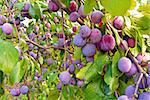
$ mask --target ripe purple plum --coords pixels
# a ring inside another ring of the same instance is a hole
[[[92,23],[97,24],[101,22],[101,18],[103,17],[103,13],[100,11],[94,11],[91,15],[91,22],[94,22]]]
[[[107,35],[107,34],[103,36],[99,44],[100,48],[102,51],[106,51],[113,50],[115,46],[115,38],[111,35]]]
[[[121,30],[124,28],[124,20],[122,16],[118,16],[114,18],[113,25],[116,29]]]
[[[28,86],[25,85],[20,88],[20,92],[23,94],[27,94],[29,90]]]
[[[57,12],[59,10],[59,6],[55,3],[51,1],[49,1],[48,5],[49,11]]]
[[[128,96],[124,95],[123,95],[117,98],[119,99],[116,100],[129,100]]]
[[[27,12],[29,9],[31,5],[30,3],[25,3],[23,10],[25,12]]]
[[[93,44],[89,44],[91,43],[87,44],[82,48],[82,51],[83,55],[89,57],[93,56],[96,52],[96,46]]]
[[[73,12],[70,14],[70,18],[69,16],[70,21],[75,22],[76,22],[79,17],[79,14],[77,12]]]
[[[73,32],[77,32],[78,28],[77,26],[73,26],[72,29]]]
[[[59,91],[60,90],[62,89],[62,82],[59,82],[56,87]]]
[[[131,69],[130,68],[129,72],[126,73],[127,76],[131,76],[135,74],[136,74],[137,70],[137,68],[135,64],[132,64]]]
[[[135,46],[135,39],[133,38],[128,38],[127,42],[129,47],[134,48]]]
[[[50,23],[46,23],[46,26],[49,30],[51,28],[51,24]]]
[[[66,71],[62,72],[61,72],[59,76],[60,81],[64,84],[68,84],[71,78],[70,75],[70,73]]]
[[[79,14],[81,18],[86,18],[87,15],[84,13],[84,5],[81,5],[78,10],[78,14]]]
[[[48,66],[49,65],[53,64],[53,62],[54,62],[52,58],[48,58],[47,61]]]
[[[90,57],[86,57],[86,61],[89,62],[93,62],[94,60],[94,56]]]
[[[69,66],[69,73],[73,74],[75,70],[75,66],[72,64],[70,65]]]
[[[69,81],[70,85],[75,85],[76,83],[76,82],[75,78],[71,78],[70,83]]]
[[[150,75],[146,78],[147,82],[147,86],[150,87]]]
[[[9,35],[13,33],[13,28],[10,23],[5,23],[4,25],[3,23],[2,30],[6,35]]]
[[[58,46],[63,47],[64,45],[64,40],[65,42],[64,38],[59,38],[58,42]]]
[[[100,41],[102,36],[101,31],[95,28],[91,30],[90,40],[92,43],[96,43]]]
[[[84,81],[82,80],[78,80],[77,82],[77,86],[80,87],[82,87],[84,83]]]
[[[126,57],[123,57],[119,59],[118,64],[118,69],[122,72],[129,72],[131,68],[132,64],[130,59]]]
[[[31,56],[36,59],[37,58],[37,54],[36,54],[32,51],[29,52],[30,56]]]
[[[14,88],[10,90],[10,94],[13,96],[19,96],[20,94],[20,90],[16,88]]]
[[[73,40],[73,42],[76,46],[81,47],[85,45],[86,43],[86,41],[81,37],[82,36],[78,34],[77,36],[76,34]]]
[[[86,25],[82,25],[80,28],[80,33],[79,34],[84,38],[89,37],[91,33],[91,29]]]
[[[6,17],[1,15],[0,16],[0,25],[3,25],[6,21]]]
[[[129,97],[127,98],[132,98],[133,94],[134,96],[135,86],[133,85],[129,85],[126,89],[125,91],[125,95]]]
[[[138,98],[138,100],[150,100],[150,92],[144,92],[140,94]]]
[[[73,0],[71,1],[70,2],[69,10],[72,12],[76,11],[78,8],[78,7],[77,3]]]

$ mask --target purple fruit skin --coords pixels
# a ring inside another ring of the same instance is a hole
[[[20,88],[20,92],[23,94],[27,94],[29,90],[27,86],[23,86]]]
[[[103,36],[100,42],[100,46],[99,44],[101,50],[104,51],[106,51],[113,50],[115,46],[115,38],[111,35],[107,35],[107,34]]]
[[[23,11],[27,12],[29,9],[31,5],[32,4],[26,3],[24,6]]]
[[[69,11],[70,10],[72,12],[76,11],[78,8],[78,6],[76,2],[72,0],[73,1],[70,1]]]
[[[130,68],[129,72],[126,73],[127,76],[131,76],[135,74],[136,74],[137,70],[137,68],[135,64],[132,64],[131,69]]]
[[[119,59],[118,63],[118,67],[121,72],[129,72],[131,68],[131,66],[132,64],[130,59],[125,57],[123,57]]]
[[[86,61],[89,62],[93,62],[94,61],[94,57],[93,56],[91,57],[86,57]]]
[[[81,18],[86,18],[87,15],[84,13],[84,5],[82,5],[79,7],[78,14],[79,14]]]
[[[82,25],[80,28],[80,33],[79,34],[84,38],[89,37],[91,33],[91,29],[86,25]]]
[[[72,75],[73,74],[75,70],[75,66],[72,64],[70,65],[69,66],[69,71]]]
[[[58,46],[63,47],[64,45],[64,40],[65,42],[64,38],[59,38],[58,42]]]
[[[6,21],[6,17],[1,15],[0,16],[0,25],[3,25]]]
[[[18,89],[13,88],[12,90],[11,88],[10,94],[13,96],[19,96],[20,94],[20,90]]]
[[[100,41],[102,37],[102,35],[100,31],[101,30],[99,30],[95,28],[91,30],[91,32],[90,39],[92,43],[96,43]]]
[[[67,63],[63,62],[62,65],[63,68],[65,65],[67,70],[69,67],[69,62],[65,62]]]
[[[100,11],[94,11],[91,15],[91,22],[94,22],[92,23],[97,24],[101,22],[101,17],[102,19],[103,13]]]
[[[96,52],[96,46],[93,44],[86,44],[82,49],[82,51],[83,55],[89,57],[93,56]]]
[[[61,73],[60,73],[59,77],[60,81],[64,84],[68,84],[71,78],[70,75],[70,73],[66,71],[65,71]]]
[[[123,29],[124,25],[124,20],[122,16],[119,16],[115,17],[115,18],[113,22],[113,24],[115,28],[120,30]]]
[[[144,92],[140,94],[138,98],[138,100],[150,100],[150,92]]]
[[[124,95],[123,95],[117,98],[119,99],[116,100],[129,100],[128,96]]]
[[[78,28],[77,26],[73,26],[72,29],[73,32],[77,32]]]
[[[49,65],[53,64],[53,59],[52,58],[48,58],[47,63]]]
[[[77,86],[80,87],[82,87],[84,83],[84,81],[82,80],[78,80],[77,82]]]
[[[76,82],[75,78],[71,78],[70,83],[69,81],[70,85],[75,85],[76,83]]]
[[[31,56],[36,59],[37,58],[37,54],[35,54],[35,53],[31,51],[29,52],[30,56]]]
[[[150,87],[150,75],[146,78],[147,82],[147,86]]]
[[[83,68],[84,66],[84,64],[80,63],[82,64],[77,64],[79,70]]]
[[[56,87],[59,91],[60,90],[62,89],[62,82],[59,82]]]
[[[49,10],[55,12],[57,12],[59,9],[58,5],[51,1],[49,1],[48,6]]]
[[[85,45],[86,43],[86,41],[78,34],[77,36],[76,34],[73,40],[73,42],[76,46],[81,47]]]
[[[75,22],[76,22],[79,17],[79,14],[77,12],[73,12],[70,14],[70,18],[69,16],[70,21]]]
[[[130,98],[134,95],[135,87],[134,85],[131,85],[127,87],[125,91],[125,95],[129,96],[127,97]]]
[[[4,25],[3,23],[2,30],[6,35],[9,35],[13,33],[13,27],[10,25],[12,24],[6,23]]]

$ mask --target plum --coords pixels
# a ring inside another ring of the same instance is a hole
[[[69,73],[73,74],[75,70],[75,66],[72,64],[70,65],[69,66]]]
[[[82,87],[84,83],[84,81],[82,80],[78,80],[77,82],[77,86],[80,87]]]
[[[73,42],[76,46],[81,47],[85,45],[86,43],[86,42],[79,34],[75,36],[73,40]]]
[[[10,94],[13,96],[19,96],[20,94],[20,90],[16,88],[14,88],[10,90]]]
[[[69,83],[72,85],[75,85],[76,83],[76,82],[75,78],[71,78]]]
[[[147,79],[146,77],[147,82],[147,86],[150,87],[150,75],[148,75]]]
[[[72,29],[73,32],[77,32],[78,28],[77,26],[73,26]]]
[[[119,99],[116,100],[129,100],[128,96],[124,95],[123,95],[117,98]]]
[[[49,1],[48,5],[49,11],[57,12],[59,10],[59,6],[55,3],[51,1]]]
[[[79,70],[83,68],[84,66],[84,64],[80,63],[82,64],[77,64]]]
[[[132,98],[133,94],[134,96],[135,86],[133,85],[129,85],[126,89],[125,91],[125,95],[129,97],[127,98]]]
[[[150,92],[144,92],[140,94],[138,98],[138,100],[150,100]]]
[[[36,59],[37,58],[37,54],[36,54],[32,51],[29,52],[30,56],[31,56]]]
[[[73,12],[70,14],[70,18],[69,16],[70,21],[75,22],[76,22],[79,17],[79,14],[77,12]]]
[[[133,38],[128,38],[127,42],[129,47],[134,48],[135,46],[135,39]]]
[[[92,43],[96,43],[100,41],[102,37],[101,31],[95,28],[91,30],[90,40]]]
[[[51,24],[50,23],[46,23],[46,26],[49,30],[51,28]]]
[[[81,59],[78,59],[74,61],[74,64],[81,64]]]
[[[84,13],[84,5],[81,5],[78,10],[78,14],[79,14],[81,18],[86,18],[87,15]]]
[[[91,57],[86,57],[86,61],[89,62],[93,62],[94,61],[94,57],[93,56]]]
[[[25,85],[20,88],[20,92],[23,94],[27,94],[29,90],[28,88],[29,87]]]
[[[30,3],[25,3],[24,7],[22,11],[27,12],[29,9],[31,5]]]
[[[101,22],[101,18],[103,17],[103,13],[100,11],[94,11],[91,15],[91,22],[95,24],[97,24]]]
[[[111,35],[107,35],[107,34],[103,36],[99,44],[100,48],[102,51],[106,51],[113,50],[115,46],[115,38]]]
[[[60,73],[59,77],[60,81],[64,84],[68,84],[71,78],[70,75],[70,73],[66,71],[64,71]]]
[[[9,35],[13,33],[13,28],[10,23],[5,23],[4,25],[3,23],[2,30],[6,35]]]
[[[131,68],[131,66],[132,64],[130,59],[126,57],[123,57],[119,59],[118,64],[118,69],[122,72],[129,72]]]
[[[80,33],[79,34],[84,38],[89,37],[91,33],[91,29],[86,25],[82,25],[80,28]]]
[[[123,29],[124,25],[124,20],[122,16],[118,16],[114,18],[113,25],[116,29],[121,30]]]
[[[60,90],[62,89],[62,82],[59,82],[56,87],[59,91]]]
[[[78,8],[78,6],[76,2],[72,0],[73,1],[70,1],[69,11],[70,10],[72,12],[76,11]]]
[[[130,68],[129,72],[126,73],[127,76],[131,76],[135,74],[136,74],[137,70],[137,68],[135,64],[132,64],[131,69]]]
[[[63,47],[64,46],[64,42],[65,42],[64,38],[59,38],[58,42],[58,46]]]
[[[48,66],[49,65],[53,64],[53,62],[54,62],[52,58],[48,58],[47,61]]]
[[[6,17],[1,15],[0,16],[0,25],[3,25],[6,21]]]
[[[94,44],[88,43],[90,44],[86,44],[82,49],[82,51],[83,55],[88,57],[93,56],[96,52],[96,46]]]

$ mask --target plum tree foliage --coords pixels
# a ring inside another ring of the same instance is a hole
[[[150,15],[149,11],[150,5],[147,0],[1,0],[0,3],[0,100],[56,100],[108,100],[150,100],[150,19]]]

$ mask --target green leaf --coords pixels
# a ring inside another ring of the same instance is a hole
[[[75,60],[80,59],[82,55],[82,51],[81,48],[77,47],[75,47],[75,48],[74,52],[75,50],[74,54],[74,58]]]
[[[112,73],[111,66],[108,65],[107,68],[107,70],[104,76],[104,80],[107,85],[110,85],[110,81],[112,77]]]
[[[117,87],[118,89],[119,83],[118,78],[114,77],[112,77],[112,79],[110,81],[110,85],[109,86],[110,90],[110,94],[114,93],[115,90],[116,92]]]
[[[6,42],[2,40],[0,40],[0,71],[1,69],[4,73],[9,74],[11,73],[18,60],[19,56],[17,49],[13,46],[14,45],[8,42]]]
[[[103,70],[104,65],[107,64],[108,60],[108,56],[107,53],[100,53],[102,52],[98,53],[95,55],[95,59],[94,62],[97,67],[97,71],[101,74]]]
[[[85,0],[84,6],[84,10],[85,14],[86,14],[90,13],[93,9],[93,8],[96,4],[96,0]]]
[[[10,79],[9,77],[10,80],[9,80],[11,84],[13,84],[17,82],[21,82],[20,81],[24,75],[27,70],[28,63],[26,59],[24,59],[22,60],[16,64],[16,65],[10,75]]]
[[[70,2],[71,0],[61,0],[61,2],[67,6],[68,8],[70,4]]]
[[[99,87],[102,86],[102,82],[101,78],[97,78],[99,79],[96,79],[87,85],[87,86],[84,91],[85,99],[85,100],[101,100],[103,96],[104,96],[104,94],[101,88]],[[101,98],[101,99],[100,99],[100,98]]]
[[[112,75],[113,77],[117,76],[121,74],[118,69],[118,60],[119,60],[121,56],[119,52],[120,51],[116,51],[113,57],[112,62]]]
[[[112,15],[116,16],[123,15],[125,14],[130,7],[131,5],[131,0],[101,0],[101,4],[103,5],[106,10],[107,11]]]
[[[20,10],[22,10],[24,6],[25,3],[23,2],[19,3],[16,3],[15,6]]]
[[[41,17],[42,11],[38,2],[35,2],[34,5],[32,4],[29,9],[29,12],[30,16],[31,16],[36,19],[39,19]]]

